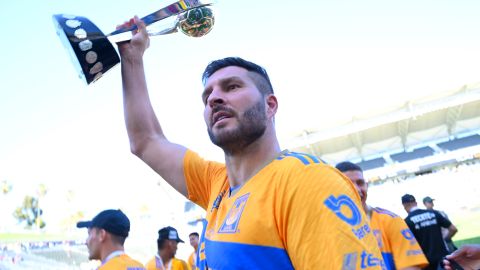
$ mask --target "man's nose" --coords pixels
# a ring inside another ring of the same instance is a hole
[[[208,98],[208,105],[212,107],[219,104],[223,104],[225,103],[225,99],[222,91],[214,89],[210,94]]]

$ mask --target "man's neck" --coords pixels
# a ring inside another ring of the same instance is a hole
[[[124,247],[122,246],[113,246],[111,247],[106,247],[101,253],[101,261],[104,262],[107,260],[111,259],[110,255],[115,255],[114,253],[118,253],[123,254],[124,252]],[[112,256],[114,257],[116,256]]]
[[[371,219],[372,213],[372,207],[368,205],[365,203],[363,203],[363,207],[366,214],[369,219]]]
[[[282,152],[276,137],[270,138],[268,136],[264,136],[244,149],[241,153],[237,153],[233,155],[225,155],[225,162],[227,169],[228,176],[231,187],[241,186],[245,183],[262,169],[274,160]]]
[[[161,259],[164,266],[168,265],[168,264],[172,258],[172,257],[166,254],[165,252],[159,251],[158,254]]]
[[[408,213],[410,213],[420,208],[417,207],[419,206],[413,206],[408,209]]]

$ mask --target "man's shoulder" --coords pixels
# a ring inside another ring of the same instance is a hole
[[[416,209],[408,213],[408,216],[412,216],[425,213],[428,212],[434,212],[426,209],[424,209],[416,208]]]
[[[323,161],[316,156],[304,153],[284,151],[281,155],[276,158],[276,161],[273,166],[269,166],[268,169],[272,172],[277,174],[281,174],[293,176],[298,177],[298,175],[307,177],[311,174],[324,174],[335,170],[334,168]]]
[[[188,265],[184,260],[176,258],[174,258],[172,259],[172,263],[173,269],[176,269],[185,270],[189,269]]]
[[[308,165],[321,164],[325,164],[327,163],[314,155],[308,154],[309,153],[294,152],[286,150],[285,150],[275,159],[283,161],[283,164],[290,164],[293,166],[299,166],[303,165],[304,166]]]
[[[277,158],[279,162],[269,168],[268,178],[273,175],[271,183],[284,184],[292,188],[301,187],[317,191],[323,193],[340,192],[345,189],[351,189],[353,184],[341,173],[333,167],[310,155],[293,152],[289,152]]]
[[[393,212],[389,210],[383,208],[377,207],[373,207],[372,210],[379,215],[379,216],[384,217],[387,219],[391,219],[398,218],[399,216]]]
[[[143,264],[137,261],[126,254],[121,255],[110,260],[97,269],[100,270],[116,270],[120,269],[131,270],[144,270],[145,268]]]

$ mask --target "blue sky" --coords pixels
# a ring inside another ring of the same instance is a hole
[[[479,1],[413,0],[391,1],[320,0],[292,1],[219,1],[216,10],[216,24],[211,33],[202,38],[192,38],[179,34],[152,38],[150,47],[145,56],[146,73],[153,104],[168,137],[197,151],[205,156],[221,160],[222,152],[210,145],[202,117],[201,86],[200,77],[204,67],[211,60],[228,56],[240,56],[263,65],[269,73],[280,104],[276,121],[281,143],[287,147],[288,139],[306,129],[316,129],[337,124],[388,107],[400,106],[409,100],[440,92],[460,88],[463,84],[479,82],[480,42],[478,12],[480,5]],[[142,17],[173,2],[148,0],[127,1],[18,0],[0,2],[0,20],[3,30],[0,51],[2,57],[0,101],[0,181],[7,180],[15,186],[8,198],[1,198],[0,217],[8,217],[10,212],[4,208],[19,204],[18,198],[33,192],[37,184],[44,183],[50,188],[44,207],[55,207],[64,201],[66,191],[73,190],[78,194],[72,205],[60,204],[65,213],[74,208],[82,209],[89,216],[107,207],[126,208],[134,213],[145,204],[153,215],[173,217],[183,208],[180,197],[166,186],[158,186],[159,177],[130,153],[123,121],[119,65],[107,73],[97,82],[87,87],[78,77],[55,32],[51,18],[53,14],[64,13],[87,17],[106,33],[113,31],[116,26],[136,14]],[[62,211],[50,216],[51,224],[56,224]],[[174,210],[164,207],[172,201],[176,202]]]

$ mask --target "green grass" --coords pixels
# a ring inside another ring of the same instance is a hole
[[[467,239],[464,239],[456,241],[454,241],[454,244],[458,247],[459,247],[465,244],[480,244],[480,236],[471,238]]]
[[[464,240],[475,239],[480,237],[480,211],[478,207],[472,210],[460,211],[452,215],[451,218],[452,223],[458,228],[458,232],[453,238],[453,242],[459,242]]]

